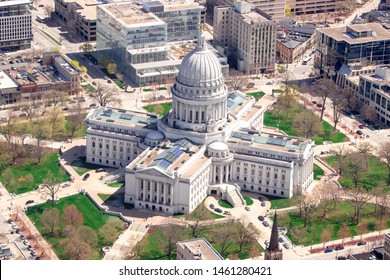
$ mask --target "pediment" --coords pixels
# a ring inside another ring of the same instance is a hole
[[[172,179],[173,179],[173,174],[167,173],[159,168],[155,167],[149,167],[141,170],[139,170],[135,173],[149,175],[151,176],[158,177],[166,177]]]

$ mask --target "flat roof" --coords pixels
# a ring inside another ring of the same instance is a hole
[[[84,6],[83,9],[76,10],[86,19],[89,20],[96,20],[97,18],[97,14],[96,5],[92,6]]]
[[[0,74],[0,89],[4,89],[17,88],[18,85],[3,71],[1,71]]]
[[[141,8],[137,6],[132,3],[127,2],[123,3],[119,3],[104,5],[98,7],[109,12],[112,16],[123,24],[127,26],[132,25],[137,25],[141,26],[157,24],[167,24],[155,15],[151,13],[144,12]]]
[[[261,148],[265,148],[271,150],[286,152],[302,152],[306,149],[307,145],[311,143],[311,140],[307,139],[297,138],[289,136],[267,133],[264,132],[260,134],[253,132],[253,133],[246,129],[242,129],[237,131],[233,131],[228,139],[228,142],[233,143],[245,143],[246,145]]]
[[[294,49],[302,43],[302,42],[297,41],[290,39],[277,39],[277,42],[281,44],[290,49]]]
[[[194,259],[211,260],[223,260],[224,258],[203,238],[199,238],[197,239],[193,239],[182,241],[177,242],[177,244],[185,250],[186,249],[190,251],[193,255]]]
[[[131,65],[134,69],[139,70],[143,69],[147,69],[155,67],[156,68],[170,66],[178,66],[181,64],[182,60],[174,60],[170,59],[172,60],[168,60],[153,62],[143,63],[133,64]]]
[[[185,1],[181,0],[177,1],[157,0],[164,6],[164,10],[165,12],[170,11],[175,11],[191,9],[195,9],[200,8],[200,7],[199,3],[189,0]]]
[[[81,72],[77,69],[77,68],[67,61],[64,57],[60,56],[56,56],[58,57],[55,57],[55,62],[56,60],[58,64],[70,74],[73,75]]]
[[[245,22],[249,23],[250,24],[252,23],[269,22],[269,20],[260,14],[256,12],[249,12],[251,13],[241,14],[241,15]]]
[[[14,6],[19,5],[24,5],[31,4],[31,1],[29,0],[12,0],[10,1],[0,1],[0,7]]]
[[[133,111],[114,108],[106,108],[102,107],[94,110],[89,116],[89,120],[97,120],[102,122],[113,123],[131,126],[140,125],[152,125],[157,123],[157,116],[153,114],[150,114],[142,112]]]
[[[227,100],[227,106],[230,112],[235,113],[237,113],[241,111],[241,109],[247,105],[247,103],[252,101],[252,97],[243,93],[239,91],[232,91],[234,92],[229,92]]]
[[[323,33],[332,38],[338,41],[345,41],[350,44],[367,43],[365,42],[376,41],[390,40],[390,32],[384,28],[378,23],[368,23],[363,25],[364,28],[368,28],[374,32],[373,36],[365,37],[359,37],[351,36],[352,34],[347,32],[347,26],[338,27],[332,28],[323,28],[317,30],[322,33]],[[361,25],[353,25],[353,29],[356,30],[363,27],[360,27]]]

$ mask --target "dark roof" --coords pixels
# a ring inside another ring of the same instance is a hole
[[[287,39],[277,39],[278,42],[282,44],[286,47],[290,49],[294,49],[299,45],[302,43],[294,40],[289,39],[285,40]]]
[[[313,24],[297,23],[294,20],[290,19],[284,19],[279,22],[287,33],[297,33],[308,36],[309,37],[314,33],[317,27]]]
[[[267,249],[272,252],[274,251],[278,251],[280,250],[279,247],[278,234],[277,217],[277,212],[275,211],[274,219],[271,234],[270,243]]]

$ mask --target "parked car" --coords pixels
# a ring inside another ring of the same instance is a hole
[[[63,188],[65,188],[70,187],[70,183],[66,183],[61,186]]]
[[[23,240],[23,244],[27,246],[30,245],[28,241],[29,240],[24,239],[26,240]]]
[[[261,202],[261,206],[264,207],[265,207],[265,202],[263,202],[265,201]]]
[[[18,229],[17,225],[15,224],[11,224],[12,229],[15,229],[13,230]]]
[[[30,251],[31,256],[36,257],[37,255],[35,251]]]
[[[22,113],[18,116],[21,117],[27,117],[27,113]]]
[[[270,243],[268,240],[265,240],[264,243],[266,247],[268,247]]]
[[[319,108],[322,108],[322,104],[320,103],[319,103],[315,105]]]
[[[361,130],[357,130],[356,133],[359,135],[363,135],[363,132]]]
[[[216,207],[212,204],[211,204],[208,206],[212,209],[214,209]]]
[[[268,221],[263,221],[263,223],[262,223],[265,227],[269,227],[269,225]]]
[[[214,211],[218,213],[222,213],[223,211],[219,208],[215,208]]]
[[[8,219],[7,221],[9,224],[13,223],[13,220],[12,219]]]
[[[344,248],[344,246],[340,244],[336,246],[335,250],[339,251],[337,250],[343,250]]]
[[[34,203],[34,200],[27,200],[25,204],[26,205]]]
[[[88,174],[85,174],[82,180],[86,181],[90,176],[90,174],[86,173]]]
[[[250,211],[251,210],[249,206],[245,206],[245,209],[246,211]]]
[[[106,170],[103,168],[98,168],[96,171],[96,173],[103,172]]]
[[[97,106],[96,103],[92,103],[88,106],[91,107],[96,107]]]
[[[362,124],[358,126],[361,130],[362,129],[364,128],[364,125]]]
[[[24,235],[22,234],[21,233],[19,237],[21,240],[25,240],[26,239]]]
[[[16,234],[20,234],[21,232],[19,228],[16,228],[15,231]]]
[[[360,246],[366,245],[367,243],[368,242],[361,240],[363,241],[359,241],[357,245]]]
[[[286,249],[290,249],[290,245],[287,243],[283,243],[283,245]]]
[[[284,239],[281,237],[279,237],[278,240],[280,243],[284,243]]]
[[[346,256],[337,256],[336,259],[339,260],[347,260]]]
[[[266,85],[272,85],[274,83],[270,82],[267,82]]]
[[[259,221],[261,221],[261,222],[265,220],[264,216],[260,216],[262,215],[258,216]]]
[[[230,211],[224,211],[223,214],[227,215],[231,215]]]
[[[313,104],[317,104],[317,101],[315,100],[312,101]]]
[[[262,197],[258,197],[258,200],[262,202],[264,201],[264,198]]]
[[[112,81],[111,80],[107,80],[108,83],[112,83]]]
[[[326,248],[324,251],[324,253],[328,253],[333,252],[333,249],[331,248]]]

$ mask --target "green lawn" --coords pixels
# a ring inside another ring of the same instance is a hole
[[[165,87],[159,87],[158,90],[167,90],[167,88]]]
[[[153,90],[149,88],[148,88],[144,88],[143,91],[145,92],[149,92]]]
[[[70,205],[75,205],[83,215],[83,225],[92,228],[97,234],[99,238],[99,242],[93,253],[93,259],[100,259],[103,257],[99,253],[99,249],[103,247],[102,239],[99,235],[99,231],[109,219],[115,219],[119,220],[119,218],[105,214],[97,208],[87,196],[81,195],[74,195],[74,196],[63,198],[54,206],[59,210],[61,216],[63,214],[64,208]],[[42,235],[53,247],[57,255],[61,259],[66,259],[63,249],[63,242],[65,241],[65,237],[58,233],[54,235],[49,234],[47,230],[45,230],[41,222],[41,216],[43,209],[50,208],[51,204],[50,203],[47,203],[31,207],[25,212],[33,222]],[[58,231],[60,231],[64,226],[63,222],[59,226]]]
[[[186,215],[182,215],[182,217],[184,217],[188,220],[194,220],[198,219],[196,218],[202,211],[206,211],[210,214],[208,218],[207,215],[204,220],[212,219],[216,219],[225,218],[225,216],[220,215],[212,211],[210,211],[205,207],[204,202],[204,201],[198,205],[196,209],[193,210],[190,214]],[[177,215],[176,215],[177,218],[181,217]]]
[[[49,38],[59,46],[63,45],[62,44],[48,33],[46,32],[42,29],[40,30]]]
[[[264,115],[264,125],[278,128],[283,131],[289,135],[299,137],[303,137],[297,133],[293,127],[293,121],[296,116],[303,110],[308,110],[297,102],[293,102],[292,107],[287,110],[283,111],[280,116],[278,121],[278,116],[271,111],[266,111]],[[323,144],[324,141],[330,141],[336,143],[347,141],[348,139],[346,135],[338,131],[333,132],[333,127],[327,122],[323,121],[324,135],[320,136],[312,137],[316,144]]]
[[[167,258],[161,249],[161,244],[165,244],[166,239],[162,232],[161,228],[157,228],[153,234],[148,234],[141,240],[139,244],[141,249],[140,252],[139,259],[144,260],[166,260]],[[212,232],[213,228],[223,230],[227,226],[224,224],[218,224],[214,225],[201,227],[200,233],[198,235],[199,238],[204,237],[219,253],[221,246],[219,240],[217,240]],[[224,258],[231,258],[232,255],[235,254],[241,259],[246,259],[250,257],[249,253],[251,249],[249,245],[244,245],[242,252],[238,252],[240,246],[235,242],[228,248]],[[184,240],[191,239],[191,228],[183,228],[178,231],[180,240]],[[257,255],[264,251],[262,247],[257,243],[256,244]],[[176,259],[176,246],[175,246],[173,259]],[[236,223],[235,226],[243,226],[239,223]]]
[[[245,201],[247,206],[249,206],[253,204],[253,200],[249,197],[245,196],[243,197]]]
[[[112,194],[105,194],[100,193],[96,194],[103,200],[104,203]]]
[[[311,220],[309,220],[307,227],[304,229],[304,220],[299,217],[299,211],[286,213],[288,214],[290,222],[286,222],[286,217],[280,214],[280,218],[277,225],[289,228],[288,235],[292,242],[301,245],[308,246],[308,245],[321,243],[320,236],[324,229],[328,230],[331,236],[331,240],[340,239],[337,234],[342,225],[348,225],[352,236],[360,235],[352,219],[354,211],[353,204],[349,201],[344,201],[336,203],[336,209],[329,212],[324,219],[320,214],[313,214]],[[375,229],[375,225],[379,219],[378,215],[374,212],[374,205],[368,204],[363,207],[361,214],[361,218],[360,223],[365,222],[369,225],[367,230],[371,231]],[[388,229],[390,226],[390,216],[385,217]]]
[[[233,205],[229,202],[225,200],[220,199],[219,201],[218,199],[218,203],[221,207],[228,208],[233,208]]]
[[[314,180],[319,180],[321,177],[322,176],[324,175],[324,170],[320,168],[317,164],[314,164],[313,170],[314,176]]]
[[[91,92],[95,92],[96,90],[96,88],[89,84],[86,84],[81,86],[86,90]]]
[[[264,96],[265,94],[265,92],[261,91],[257,92],[254,92],[248,93],[246,94],[252,96],[257,100],[258,100]]]
[[[87,172],[92,171],[90,170],[95,170],[101,167],[100,165],[90,164],[91,163],[86,163],[86,158],[84,157],[79,157],[79,159],[75,160],[71,163],[72,168],[77,172],[80,176]]]
[[[65,173],[60,167],[57,160],[60,154],[56,153],[51,153],[43,158],[42,158],[40,166],[35,164],[36,160],[32,158],[22,165],[8,166],[2,171],[4,172],[8,169],[10,169],[15,178],[15,182],[6,187],[9,192],[14,192],[18,194],[34,190],[41,184],[42,184],[47,175],[49,171],[57,178],[59,178],[65,182],[70,178]],[[25,182],[25,176],[29,174],[33,175],[33,183]],[[4,177],[5,176],[1,176],[0,179],[3,183]]]
[[[161,115],[165,115],[170,111],[172,107],[172,103],[162,103],[158,104],[153,104],[142,107],[148,112],[156,113]]]
[[[271,209],[278,209],[287,208],[298,204],[299,199],[298,195],[297,197],[296,195],[291,198],[284,198],[271,196],[267,195],[263,195],[271,202]]]
[[[368,171],[362,173],[361,185],[368,190],[382,185],[387,186],[388,173],[387,169],[386,164],[382,162],[376,157],[370,155],[369,160],[369,167]],[[349,175],[343,174],[339,179],[340,184],[344,187],[348,187],[353,185],[353,182]],[[339,170],[338,164],[338,160],[336,156],[332,155],[333,156],[326,157],[325,160],[328,164],[330,164],[334,169]]]
[[[117,188],[123,187],[121,186],[124,186],[125,183],[123,182],[114,182],[116,183],[112,183],[106,184],[110,187]]]
[[[125,85],[123,84],[124,83],[119,80],[116,80],[115,83],[119,88],[123,90],[125,87]]]

